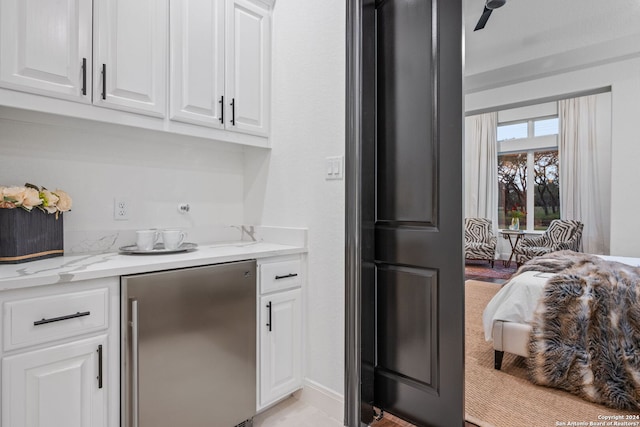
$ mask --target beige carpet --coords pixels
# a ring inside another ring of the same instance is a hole
[[[563,391],[534,385],[527,380],[527,374],[524,358],[505,353],[501,372],[494,369],[494,352],[491,343],[485,341],[482,324],[482,313],[485,306],[500,288],[499,284],[468,280],[466,284],[465,313],[466,318],[465,399],[466,419],[484,427],[538,426],[542,427],[562,425],[582,425],[577,423],[603,422],[602,416],[611,415],[626,415],[630,413],[591,403]]]

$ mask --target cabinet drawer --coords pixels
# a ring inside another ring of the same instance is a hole
[[[260,269],[260,291],[262,294],[298,287],[300,287],[302,282],[302,269],[300,260],[291,260],[261,264]]]
[[[4,302],[4,350],[10,350],[69,337],[108,328],[108,288],[100,288],[84,291],[66,293]]]

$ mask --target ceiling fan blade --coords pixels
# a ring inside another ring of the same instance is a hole
[[[484,28],[493,10],[494,9],[489,9],[485,6],[482,14],[474,30],[475,31],[479,30]]]

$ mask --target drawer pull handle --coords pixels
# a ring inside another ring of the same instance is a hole
[[[91,315],[90,314],[90,310],[85,312],[78,312],[75,314],[68,315],[54,318],[47,319],[43,318],[43,319],[38,321],[34,321],[34,326],[36,326],[51,323],[70,319],[82,317]]]
[[[296,273],[291,273],[286,275],[280,276],[276,275],[275,278],[275,280],[278,280],[288,278],[295,277],[299,275]]]
[[[98,356],[98,374],[97,378],[98,382],[98,388],[101,389],[103,388],[103,346],[99,345],[97,350]]]

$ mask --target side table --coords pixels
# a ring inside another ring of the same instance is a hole
[[[503,262],[503,266],[510,267],[511,262],[514,254],[514,249],[517,244],[521,238],[525,235],[525,231],[521,230],[499,230],[500,234],[502,235],[505,240],[508,240],[511,248],[511,252],[508,260]],[[515,239],[512,239],[512,236],[515,236]]]

